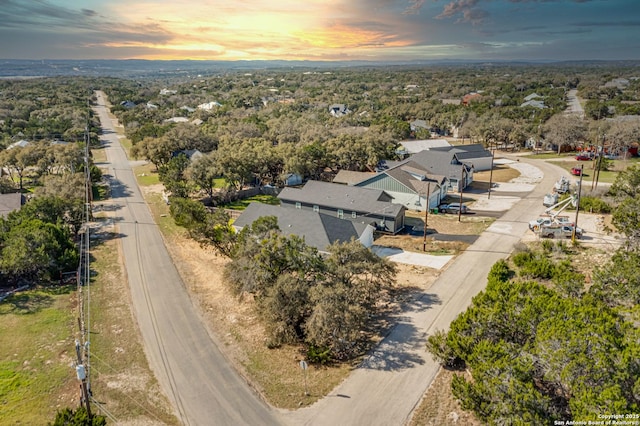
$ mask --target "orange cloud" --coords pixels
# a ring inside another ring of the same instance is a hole
[[[344,0],[308,0],[304,2],[284,0],[276,4],[270,0],[255,0],[249,3],[229,1],[223,5],[211,0],[185,5],[178,2],[169,3],[156,0],[152,2],[135,2],[111,11],[128,26],[140,25],[154,26],[162,30],[167,36],[163,41],[151,40],[146,46],[149,53],[143,58],[152,59],[169,59],[184,54],[192,59],[285,59],[326,58],[343,55],[345,50],[354,50],[353,54],[367,54],[373,48],[380,49],[410,46],[414,41],[402,37],[392,30],[387,22],[368,22],[361,24],[357,22],[363,12]],[[109,47],[128,47],[133,45],[129,42],[123,41],[119,43],[111,43]],[[145,47],[135,42],[135,47]]]

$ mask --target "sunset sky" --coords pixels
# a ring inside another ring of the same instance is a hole
[[[298,60],[358,60],[483,59],[529,60],[536,59],[640,59],[640,0],[272,0],[0,0],[0,59],[156,59],[259,60],[275,59]]]

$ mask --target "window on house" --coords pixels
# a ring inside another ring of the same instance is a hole
[[[296,202],[295,204],[295,208],[297,209],[301,209],[301,204],[300,202]]]
[[[338,209],[337,213],[337,217],[343,219],[344,217],[344,213],[342,209]]]
[[[357,214],[356,212],[352,212],[351,215],[352,218],[357,218]]]
[[[313,205],[313,211],[315,212],[319,212],[319,206],[317,205]]]

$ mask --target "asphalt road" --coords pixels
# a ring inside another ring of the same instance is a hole
[[[128,159],[116,135],[113,123],[107,113],[103,93],[97,92],[98,105],[95,109],[100,119],[103,130],[100,142],[106,147],[113,205],[117,229],[120,235],[124,259],[134,310],[144,342],[145,351],[151,368],[173,406],[176,415],[184,425],[271,425],[282,424],[276,418],[276,413],[266,405],[230,365],[222,354],[191,301],[184,285],[165,247],[163,239],[141,194]]]
[[[507,257],[528,229],[528,222],[544,211],[541,199],[563,172],[560,168],[537,160],[535,164],[545,175],[535,189],[523,198],[492,224],[463,254],[459,255],[428,290],[418,295],[398,318],[395,326],[379,345],[347,379],[326,397],[312,406],[291,413],[285,418],[289,425],[360,425],[375,426],[400,425],[408,422],[413,411],[417,406],[439,370],[439,366],[425,350],[426,338],[439,329],[447,330],[451,322],[470,305],[472,298],[485,288],[487,275],[492,265],[498,260]]]

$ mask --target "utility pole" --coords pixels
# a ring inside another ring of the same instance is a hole
[[[459,184],[460,186],[459,190],[460,194],[460,200],[459,202],[460,206],[458,216],[458,222],[462,221],[461,220],[461,215],[463,199],[464,178],[465,173],[466,169],[466,167],[463,163],[462,167],[461,180]]]
[[[85,406],[89,420],[92,418],[90,403],[89,392],[87,384],[87,376],[85,366],[83,362],[83,358],[81,352],[82,351],[80,343],[77,339],[75,345],[77,357],[76,373],[78,378],[81,382],[81,393],[82,391],[81,401]]]
[[[597,188],[597,186],[599,179],[600,170],[602,166],[602,159],[604,152],[605,139],[605,135],[603,133],[602,138],[602,145],[597,154],[598,155],[596,163],[596,170],[595,175],[593,180],[595,183],[595,187],[593,188]]]
[[[430,189],[430,182],[428,182],[427,194],[426,199],[425,218],[424,222],[424,226],[423,247],[423,252],[427,251],[426,250],[426,244],[428,225],[428,215],[429,207]]]
[[[596,172],[597,173],[596,169],[597,157],[593,162],[593,175],[592,180],[591,191],[595,190],[594,189],[595,181]],[[597,153],[600,142],[600,129],[598,129],[598,132],[596,136],[596,153]]]
[[[494,153],[492,150],[491,155],[492,155],[491,159],[490,176],[490,177],[488,193],[488,199],[490,199],[492,184],[492,176],[494,160]]]
[[[573,230],[572,233],[572,242],[575,242],[576,235],[576,231],[578,226],[578,220],[580,201],[583,176],[583,165],[581,165],[580,172],[580,179],[578,185],[578,192],[576,206],[576,211]]]

